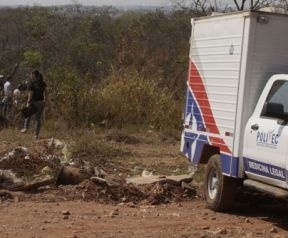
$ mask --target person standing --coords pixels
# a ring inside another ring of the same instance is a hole
[[[5,82],[3,86],[4,97],[2,101],[3,105],[3,115],[6,116],[7,116],[9,110],[10,110],[12,103],[12,88],[11,84],[10,80],[11,82],[11,77],[7,77]]]
[[[45,106],[46,94],[46,88],[47,86],[43,79],[43,78],[42,74],[37,70],[33,70],[31,74],[31,80],[28,84],[27,91],[28,89],[28,94],[27,107],[29,107],[35,109],[35,126],[34,135],[36,139],[38,139],[41,127],[41,116]],[[25,118],[24,124],[24,128],[20,132],[24,133],[28,130],[30,122],[31,116]]]

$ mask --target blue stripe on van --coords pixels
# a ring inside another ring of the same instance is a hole
[[[269,164],[258,161],[245,157],[244,160],[244,165],[245,171],[246,171],[263,176],[271,178],[282,181],[286,181],[287,177],[287,170],[284,168],[283,168]]]
[[[189,159],[193,164],[197,164],[201,161],[200,160],[202,154],[203,148],[205,144],[209,144],[206,136],[200,134],[200,135],[196,133],[185,132],[184,137],[184,141],[185,141],[184,145],[183,152]],[[238,176],[239,161],[239,157],[233,157],[233,156],[221,153],[220,156],[221,160],[222,170],[223,173],[231,176],[236,177]],[[195,147],[195,151],[191,151],[194,143],[196,143]]]
[[[222,170],[223,173],[231,176],[236,177],[238,176],[239,163],[239,159],[238,157],[234,157],[230,155],[224,154],[220,154]]]

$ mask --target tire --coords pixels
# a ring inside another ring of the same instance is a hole
[[[233,206],[234,201],[238,185],[239,180],[234,178],[223,175],[221,167],[220,155],[216,154],[216,155],[211,156],[208,162],[206,169],[204,180],[204,197],[206,201],[207,206],[212,210],[220,212],[226,211],[230,210]]]

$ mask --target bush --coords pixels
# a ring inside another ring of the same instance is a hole
[[[57,70],[49,76],[49,83],[48,81],[50,103],[47,115],[56,122],[65,120],[66,124],[65,127],[94,126],[126,128],[131,126],[142,127],[151,127],[160,130],[168,130],[178,128],[181,118],[181,112],[182,108],[181,103],[174,98],[173,92],[167,88],[161,88],[154,82],[158,81],[146,79],[134,70],[129,70],[129,72],[112,72],[109,77],[98,86],[87,79],[78,77],[73,71]]]
[[[100,116],[98,119],[100,118],[106,122],[110,126],[124,127],[132,124],[137,125],[152,126],[161,129],[167,127],[177,127],[180,121],[181,110],[182,108],[177,101],[173,100],[173,94],[167,89],[159,88],[154,81],[145,79],[135,71],[122,73],[116,72],[112,73],[98,90],[97,95],[97,111]]]

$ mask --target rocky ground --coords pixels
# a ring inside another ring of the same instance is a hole
[[[18,139],[3,139],[0,148],[0,167],[2,174],[0,178],[0,224],[1,238],[55,238],[134,237],[183,237],[255,237],[280,238],[288,237],[287,210],[287,205],[270,197],[244,191],[239,191],[238,200],[235,204],[234,210],[229,213],[216,213],[206,208],[202,195],[200,182],[194,177],[191,183],[187,180],[179,182],[165,178],[171,174],[176,175],[190,172],[188,164],[178,151],[179,141],[158,139],[153,141],[124,136],[104,136],[107,142],[121,147],[122,156],[106,160],[102,163],[87,163],[88,159],[93,153],[87,148],[85,153],[73,150],[78,159],[73,160],[73,156],[68,156],[67,147],[64,151],[65,143],[55,145],[56,139],[52,144],[50,139],[43,139],[39,141],[26,143],[25,137],[18,137],[14,134]],[[146,184],[128,184],[125,178],[142,177],[148,177],[152,175],[159,177],[159,181]],[[63,169],[67,170],[64,174]]]
[[[155,205],[144,203],[130,203],[132,202],[113,204],[109,203],[103,204],[96,201],[83,201],[82,199],[70,200],[65,198],[65,196],[55,196],[52,192],[39,195],[31,194],[24,197],[15,194],[12,196],[8,195],[0,204],[0,212],[1,218],[0,223],[1,237],[26,238],[39,238],[60,237],[67,238],[120,237],[183,237],[248,237],[287,237],[287,208],[279,205],[260,205],[256,208],[246,204],[238,205],[233,212],[228,214],[216,213],[207,209],[201,197],[197,197],[188,201],[172,202]]]

